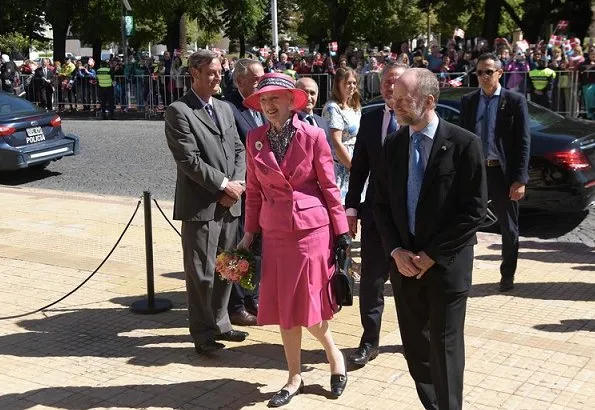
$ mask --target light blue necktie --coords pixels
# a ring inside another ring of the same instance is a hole
[[[411,234],[415,234],[415,221],[416,209],[425,171],[423,160],[423,147],[422,143],[425,135],[416,132],[411,137],[411,142],[412,146],[411,155],[409,162],[409,173],[407,183],[407,206],[409,230]]]
[[[488,155],[489,143],[489,105],[492,97],[483,96],[484,106],[484,110],[482,118],[481,137],[483,146],[484,156],[486,159]]]
[[[394,111],[390,109],[390,116],[386,132],[386,136],[388,136],[397,131],[397,123]]]

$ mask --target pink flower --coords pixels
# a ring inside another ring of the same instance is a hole
[[[239,265],[238,263],[238,268],[240,272],[240,273],[244,274],[247,273],[250,267],[249,262],[245,260],[240,260]]]

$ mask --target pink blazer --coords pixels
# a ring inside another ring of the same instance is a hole
[[[340,194],[335,181],[333,158],[324,131],[299,120],[298,116],[294,115],[292,121],[297,130],[282,162],[278,165],[266,135],[269,125],[265,125],[252,130],[248,133],[246,141],[247,163],[247,180],[245,214],[245,231],[254,233],[267,230],[288,232],[316,228],[331,224],[335,235],[348,233],[348,226],[345,212],[340,200]]]

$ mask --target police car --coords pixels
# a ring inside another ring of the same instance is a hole
[[[16,170],[26,168],[42,169],[52,162],[67,156],[71,156],[79,153],[79,138],[73,134],[64,135],[61,126],[61,118],[55,112],[43,110],[25,99],[0,91],[0,171]]]

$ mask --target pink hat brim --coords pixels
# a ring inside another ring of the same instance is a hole
[[[300,89],[292,88],[287,88],[279,86],[274,86],[270,85],[256,91],[248,97],[244,99],[243,103],[246,107],[255,111],[262,112],[262,109],[260,103],[260,95],[268,92],[280,90],[284,91],[288,91],[293,94],[294,104],[293,111],[299,111],[303,110],[306,106],[308,102],[308,97],[305,91]]]

